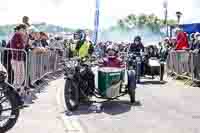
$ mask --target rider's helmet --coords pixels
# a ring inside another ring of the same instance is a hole
[[[74,35],[74,39],[77,40],[81,41],[86,39],[86,32],[85,34],[84,30],[79,30],[75,32]]]
[[[151,55],[155,53],[155,49],[153,45],[149,45],[151,46],[148,46],[148,54]]]
[[[141,37],[140,36],[136,36],[134,39],[134,43],[132,44],[136,45],[140,45],[141,43]]]
[[[108,56],[116,56],[118,52],[118,47],[113,44],[109,45],[106,49],[106,53],[107,51]]]
[[[136,36],[134,39],[134,42],[138,41],[136,42],[141,42],[141,37],[140,36]]]

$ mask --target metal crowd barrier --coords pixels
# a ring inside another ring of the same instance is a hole
[[[64,50],[47,49],[45,53],[37,53],[33,51],[29,50],[30,51],[21,50],[6,48],[1,48],[0,51],[0,63],[4,66],[7,71],[8,75],[8,82],[17,88],[25,87],[29,87],[29,83],[33,84],[37,81],[41,79],[46,75],[50,73],[53,73],[57,71],[62,69],[62,60],[68,57],[67,54],[67,50],[63,49]]]
[[[51,73],[53,73],[62,69],[62,60],[66,58],[67,58],[67,53],[65,49],[61,50],[55,49],[49,49],[44,53],[35,53],[32,51],[29,52],[29,65],[30,63],[29,70],[29,78],[31,82],[31,84],[35,84],[34,83],[42,78],[47,75]]]
[[[15,49],[7,48],[1,48],[0,51],[1,58],[0,59],[0,63],[3,65],[7,72],[7,81],[11,84],[17,89],[17,88],[26,87],[27,85],[27,70],[28,72],[27,65],[27,52],[24,50]]]
[[[183,77],[190,79],[194,81],[200,81],[200,53],[190,52],[182,50],[183,51],[170,51],[170,52],[167,59],[167,69],[168,73],[172,73],[178,76]]]

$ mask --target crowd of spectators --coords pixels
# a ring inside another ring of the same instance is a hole
[[[13,29],[13,33],[10,35],[8,40],[4,40],[0,43],[2,48],[6,48],[8,50],[4,50],[1,54],[1,62],[7,70],[8,76],[8,82],[14,85],[17,91],[22,95],[25,93],[25,88],[22,87],[25,86],[25,80],[29,82],[29,87],[34,87],[31,83],[29,78],[28,76],[29,79],[25,79],[26,73],[26,67],[31,68],[28,66],[30,62],[27,62],[31,55],[34,54],[45,54],[49,51],[55,51],[62,55],[63,53],[62,54],[63,49],[68,47],[72,42],[71,42],[64,40],[58,36],[51,36],[51,39],[47,32],[46,33],[41,31],[32,25],[31,25],[29,21],[29,17],[25,16],[24,16],[22,20],[22,23],[18,25]]]

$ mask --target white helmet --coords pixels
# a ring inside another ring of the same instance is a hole
[[[194,36],[194,37],[196,40],[199,35],[200,37],[200,33],[198,32],[196,32]]]
[[[118,51],[118,47],[113,44],[111,45],[109,45],[106,50],[108,51],[109,50],[113,50],[117,52]]]

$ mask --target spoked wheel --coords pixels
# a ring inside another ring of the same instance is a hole
[[[3,133],[4,133],[12,128],[16,123],[19,116],[19,111],[20,109],[18,107],[18,103],[14,94],[15,93],[9,92],[4,91],[6,90],[0,89],[0,132]]]
[[[79,88],[78,88],[76,83],[74,81],[70,79],[66,79],[64,92],[65,96],[65,100],[66,106],[67,107],[69,111],[73,111],[77,109],[79,105]]]

